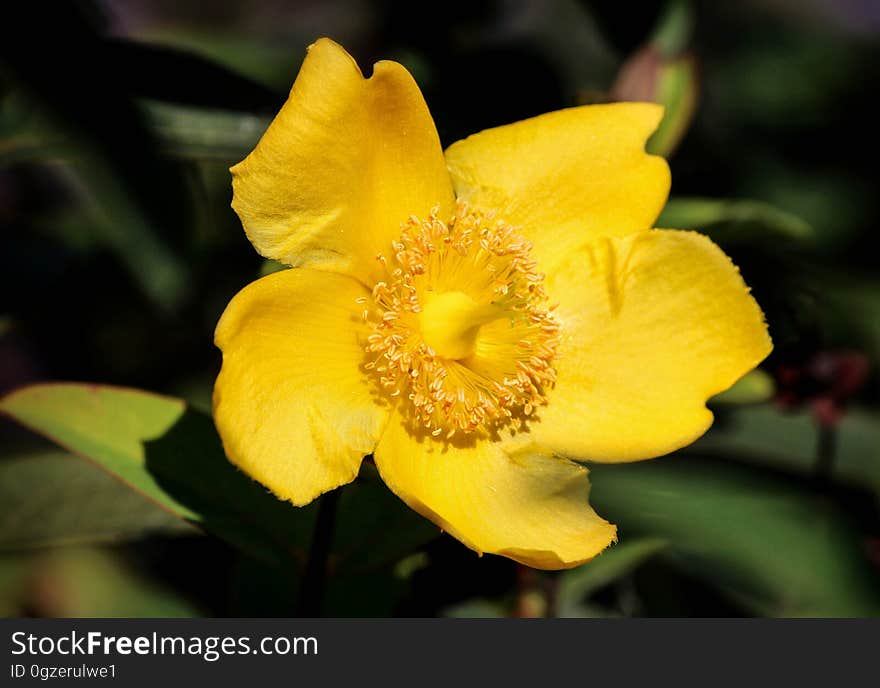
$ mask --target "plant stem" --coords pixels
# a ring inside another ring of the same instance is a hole
[[[326,588],[328,558],[331,548],[339,498],[341,490],[337,489],[323,495],[319,501],[318,512],[308,559],[300,589],[300,593],[297,608],[297,617],[316,617],[320,615]]]
[[[513,618],[539,618],[545,616],[546,606],[546,600],[540,586],[540,580],[536,571],[530,567],[516,563],[516,593],[513,612]]]
[[[831,482],[834,465],[837,446],[837,437],[836,426],[833,424],[820,424],[819,429],[817,445],[817,453],[814,471],[814,479],[817,486],[823,489],[827,487]]]
[[[558,571],[548,573],[544,577],[542,587],[546,602],[546,606],[545,617],[550,618],[556,618],[559,612],[558,605],[558,596],[560,580],[560,575]]]

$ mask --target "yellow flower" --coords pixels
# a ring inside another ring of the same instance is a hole
[[[624,462],[664,455],[697,439],[713,422],[705,403],[759,363],[772,349],[762,314],[732,262],[707,238],[697,233],[651,228],[669,193],[669,171],[664,159],[645,154],[643,145],[662,117],[655,104],[624,103],[571,108],[478,133],[443,150],[420,90],[403,66],[382,60],[366,80],[349,54],[324,38],[311,46],[287,101],[253,152],[234,169],[234,206],[253,245],[262,255],[293,266],[246,286],[229,304],[216,329],[216,342],[224,357],[214,396],[215,421],[230,460],[280,497],[300,506],[355,478],[365,455],[372,454],[384,482],[408,505],[478,552],[500,554],[541,569],[567,568],[587,561],[615,540],[616,529],[588,505],[588,470],[574,461]]]

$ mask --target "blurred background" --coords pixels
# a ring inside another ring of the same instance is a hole
[[[594,467],[592,501],[600,513],[620,525],[620,544],[580,569],[562,573],[535,572],[500,557],[481,557],[424,524],[397,535],[406,506],[382,502],[391,520],[363,516],[404,549],[373,549],[333,573],[318,613],[334,616],[880,616],[880,276],[875,237],[880,216],[874,151],[880,5],[870,0],[771,0],[641,3],[534,0],[407,2],[400,0],[288,1],[94,0],[4,11],[0,24],[0,282],[0,393],[35,381],[72,380],[137,387],[184,398],[197,410],[209,411],[211,388],[221,360],[212,342],[213,327],[228,300],[247,283],[273,268],[252,250],[232,209],[229,166],[246,156],[286,97],[309,43],[325,35],[343,44],[367,72],[376,59],[397,59],[409,68],[424,91],[445,146],[474,131],[572,105],[617,100],[654,100],[667,105],[667,116],[649,148],[668,157],[674,175],[671,200],[658,225],[703,230],[733,257],[767,315],[776,350],[761,368],[712,403],[717,423],[700,442],[672,457],[636,465]],[[170,516],[96,467],[5,420],[0,427],[0,615],[15,616],[289,616],[302,609],[299,569],[267,560]]]

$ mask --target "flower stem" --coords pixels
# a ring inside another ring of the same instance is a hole
[[[319,501],[318,512],[308,559],[301,585],[296,614],[301,617],[316,617],[320,615],[326,588],[328,558],[331,548],[339,498],[341,490],[337,489],[323,495]]]
[[[545,616],[547,605],[543,590],[540,589],[541,582],[536,571],[530,567],[516,563],[516,593],[513,612],[513,618],[540,618]]]
[[[835,459],[837,446],[837,433],[835,424],[829,424],[821,423],[819,427],[817,446],[816,462],[814,468],[814,480],[817,486],[823,489],[827,487],[831,482]]]

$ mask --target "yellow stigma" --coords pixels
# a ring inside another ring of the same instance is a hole
[[[504,316],[504,310],[493,304],[478,304],[468,295],[460,291],[452,291],[438,294],[427,293],[418,320],[424,342],[439,356],[450,359],[463,359],[473,354],[480,326]]]
[[[476,211],[460,203],[449,223],[441,221],[436,210],[425,220],[413,216],[403,225],[400,239],[392,243],[392,253],[377,256],[388,276],[373,287],[371,299],[364,298],[364,318],[371,326],[365,347],[371,358],[365,366],[376,373],[379,384],[391,396],[402,400],[401,409],[436,436],[492,429],[515,418],[524,419],[546,401],[545,392],[556,380],[552,362],[558,343],[558,327],[547,304],[541,276],[529,255],[531,246],[519,233],[493,215]]]

